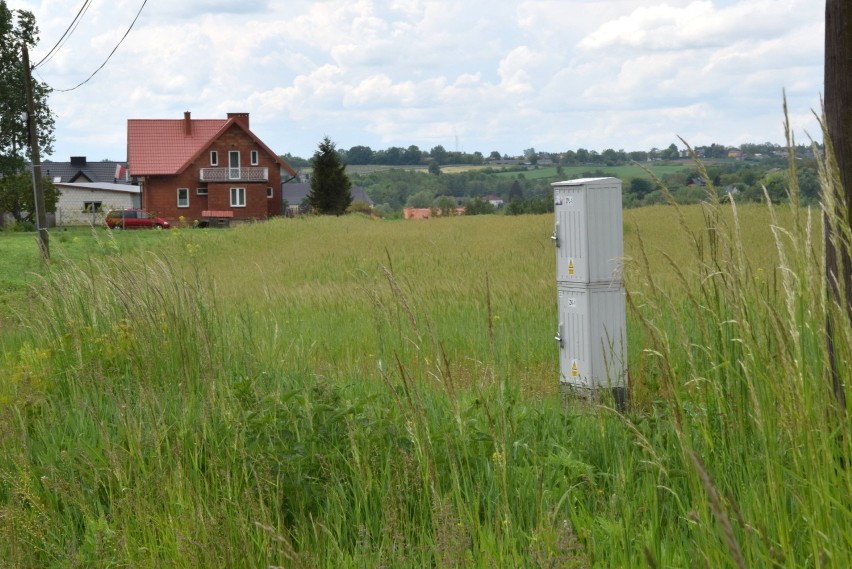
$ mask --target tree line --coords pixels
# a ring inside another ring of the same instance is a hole
[[[628,151],[608,148],[600,152],[583,148],[571,149],[558,152],[540,152],[533,148],[525,149],[521,156],[511,156],[492,150],[487,157],[480,152],[449,151],[440,144],[426,151],[413,144],[406,148],[392,146],[386,149],[374,150],[369,146],[359,145],[346,149],[337,149],[339,160],[348,165],[406,166],[485,165],[513,159],[532,165],[547,163],[563,166],[589,165],[594,166],[614,166],[660,160],[675,160],[690,157],[686,150],[681,150],[673,143],[666,148]],[[745,143],[735,147],[714,143],[709,145],[697,146],[693,149],[696,156],[702,159],[725,159],[733,150],[737,157],[748,159],[760,159],[773,156],[786,156],[786,148],[771,142],[759,143]],[[287,153],[280,156],[293,167],[310,167],[310,160]],[[810,145],[798,144],[794,150],[800,156],[811,152]]]

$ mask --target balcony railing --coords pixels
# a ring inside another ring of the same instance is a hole
[[[200,181],[205,182],[223,182],[234,181],[257,182],[263,182],[268,181],[268,168],[264,167],[246,167],[236,168],[221,167],[217,168],[201,168],[200,173]]]

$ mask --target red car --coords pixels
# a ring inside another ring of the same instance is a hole
[[[124,229],[155,228],[166,229],[170,228],[169,222],[163,218],[157,217],[141,209],[123,209],[119,210],[112,210],[107,213],[105,221],[107,226],[111,229]]]

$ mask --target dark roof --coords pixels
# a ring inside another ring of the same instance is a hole
[[[311,188],[309,183],[287,183],[282,185],[282,199],[286,200],[289,205],[300,205],[303,200],[307,197],[310,192]],[[363,187],[359,186],[351,186],[350,191],[354,202],[362,202],[373,205],[373,200],[367,194]]]
[[[116,164],[126,168],[126,161],[111,161],[89,162],[84,158],[74,157],[74,161],[64,162],[43,161],[41,165],[42,176],[54,182],[59,178],[58,182],[76,182],[115,183]],[[27,163],[27,170],[32,172],[32,165]],[[118,179],[118,183],[129,183],[131,182]]]

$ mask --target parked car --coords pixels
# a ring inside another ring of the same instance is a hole
[[[121,209],[119,210],[112,210],[107,213],[105,220],[107,226],[112,229],[124,229],[155,228],[167,229],[171,226],[168,221],[160,217],[155,216],[146,211],[139,209]]]

